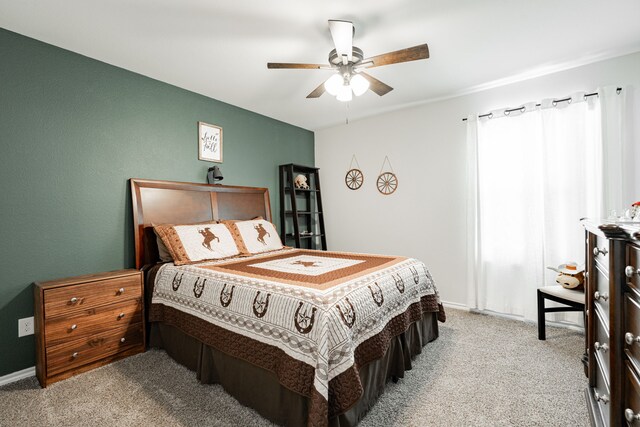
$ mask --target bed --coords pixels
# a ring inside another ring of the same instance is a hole
[[[136,266],[144,270],[150,346],[164,349],[172,358],[194,371],[201,382],[220,384],[241,403],[254,409],[264,417],[280,425],[355,426],[376,401],[388,381],[402,378],[424,346],[438,337],[438,321],[445,321],[445,314],[429,271],[420,261],[403,257],[283,248],[268,252],[185,265],[160,262],[153,224],[192,224],[223,220],[249,220],[259,217],[271,222],[269,195],[267,188],[242,187],[131,179],[136,259]]]

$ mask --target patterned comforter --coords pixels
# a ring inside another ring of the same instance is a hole
[[[248,361],[276,373],[282,385],[310,398],[309,411],[309,425],[324,425],[328,418],[348,409],[362,394],[357,367],[383,356],[392,337],[403,332],[426,312],[438,312],[439,320],[444,321],[444,313],[432,277],[423,263],[414,259],[400,257],[291,249],[285,249],[261,255],[178,267],[172,264],[163,265],[156,275],[149,320],[168,322],[221,351]]]

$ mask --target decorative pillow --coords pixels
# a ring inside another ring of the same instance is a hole
[[[168,262],[173,261],[171,254],[166,246],[156,232],[156,240],[158,249],[158,253],[159,257],[162,262]]]
[[[271,223],[263,219],[255,219],[257,220],[239,221],[221,221],[228,226],[236,240],[236,243],[241,253],[246,254],[256,254],[275,250],[282,249],[283,245],[276,230],[275,226]]]
[[[235,240],[228,228],[224,224],[210,223],[204,224],[180,225],[160,225],[154,226],[155,233],[159,236],[169,252],[175,265],[184,265],[209,260],[227,258],[241,254]]]

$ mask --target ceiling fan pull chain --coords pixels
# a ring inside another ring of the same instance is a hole
[[[345,105],[345,114],[346,118],[345,123],[347,126],[349,123],[349,102],[346,102]]]

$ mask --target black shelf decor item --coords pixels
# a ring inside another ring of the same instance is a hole
[[[285,245],[294,246],[298,248],[327,250],[319,173],[318,168],[293,164],[279,165],[280,193],[280,206],[281,226],[280,230]]]

